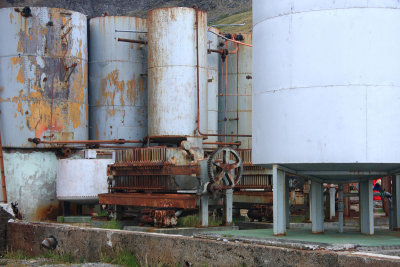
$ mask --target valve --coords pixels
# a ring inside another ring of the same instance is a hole
[[[239,182],[242,176],[243,172],[243,164],[238,152],[228,147],[224,147],[217,150],[213,153],[210,156],[207,163],[207,169],[209,178],[212,183],[218,185],[217,187],[225,189],[230,189],[236,186]]]

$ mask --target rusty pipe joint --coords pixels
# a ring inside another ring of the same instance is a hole
[[[28,138],[28,141],[36,144],[40,144],[41,143],[41,139],[39,138],[35,138],[37,137],[33,138]]]

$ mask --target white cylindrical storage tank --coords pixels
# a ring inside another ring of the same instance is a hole
[[[118,16],[107,16],[90,19],[90,42],[89,75],[90,85],[89,92],[90,138],[94,140],[124,139],[129,140],[140,140],[147,136],[147,46],[142,44],[119,42],[117,38],[140,40],[147,41],[147,32],[146,20],[141,18]],[[118,30],[127,32],[115,32]]]
[[[400,140],[396,131],[400,128],[400,88],[400,34],[400,1],[366,1],[362,0],[346,1],[289,1],[273,0],[269,1],[253,0],[253,45],[253,77],[254,81],[253,98],[253,162],[260,164],[302,164],[301,169],[307,169],[306,164],[311,163],[323,164],[328,163],[340,164],[340,170],[351,168],[357,171],[361,163],[365,163],[364,168],[375,168],[371,163],[400,163]]]
[[[18,8],[6,8],[0,9],[0,36],[0,122],[3,138],[3,147],[37,147],[34,143],[28,142],[28,138],[37,138],[47,141],[88,140],[87,87],[87,17],[79,12],[56,8],[36,7],[20,7]]]
[[[218,71],[220,54],[213,52],[208,52],[208,59],[207,57],[208,65],[208,120],[208,134],[218,134],[218,95],[219,79],[219,75]],[[219,37],[215,33],[219,33],[219,30],[215,28],[210,28],[211,32],[207,32],[207,45],[208,49],[213,49],[215,50],[219,48]],[[206,142],[218,142],[218,136],[209,136]],[[208,147],[215,147],[215,145],[211,145],[213,146]]]
[[[228,55],[225,62],[220,62],[221,75],[223,74],[220,92],[219,104],[220,120],[220,126],[219,130],[221,134],[225,134],[225,120],[226,122],[226,133],[230,135],[234,134],[241,135],[252,135],[252,48],[244,45],[238,45],[238,49],[236,53]],[[251,149],[251,137],[243,137],[229,136],[226,140],[230,142],[237,141],[241,141],[240,149]],[[252,44],[252,33],[246,33],[240,34],[243,38],[242,42]],[[233,53],[236,49],[236,45],[228,40],[226,48]],[[225,118],[225,101],[226,103],[226,121]],[[221,142],[225,140],[224,137],[220,137]]]
[[[197,121],[197,63],[199,67],[200,111],[200,129],[202,133],[207,133],[207,114],[208,110],[207,103],[207,15],[204,11],[181,7],[163,8],[151,10],[148,14],[148,107],[148,128],[149,136],[167,137],[182,136],[196,136]],[[198,56],[199,62],[197,62],[196,33],[196,15],[198,22]]]

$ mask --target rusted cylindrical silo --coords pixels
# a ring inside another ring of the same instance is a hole
[[[207,102],[207,12],[190,8],[174,7],[175,8],[163,8],[151,10],[148,15],[148,84],[149,88],[148,105],[148,126],[149,136],[165,137],[192,136],[196,135],[197,121],[197,70],[199,74],[200,131],[207,134],[207,114],[208,110]]]
[[[89,91],[90,139],[97,140],[122,139],[131,140],[140,140],[147,136],[147,46],[143,44],[119,42],[118,38],[134,40],[147,40],[147,33],[146,20],[141,18],[118,16],[107,16],[90,19],[90,43],[89,74],[90,86]]]
[[[35,144],[28,142],[28,138],[39,138],[43,140],[84,140],[88,138],[87,87],[87,25],[86,18],[82,13],[56,8],[8,8],[0,9],[1,38],[0,43],[0,108],[1,112],[0,121],[3,137],[3,147],[34,147]]]

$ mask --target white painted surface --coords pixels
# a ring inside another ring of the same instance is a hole
[[[107,180],[107,165],[114,162],[110,159],[62,159],[58,161],[57,170],[56,190],[57,194],[57,199],[67,201],[72,201],[85,203],[90,202],[96,202],[98,199],[98,194],[108,192],[107,187],[108,187]]]
[[[253,85],[253,162],[257,164],[316,163],[393,163],[400,162],[400,142],[396,129],[400,129],[400,108],[398,104],[400,99],[400,48],[400,2],[392,0],[382,1],[375,0],[335,1],[253,0],[253,7]]]

